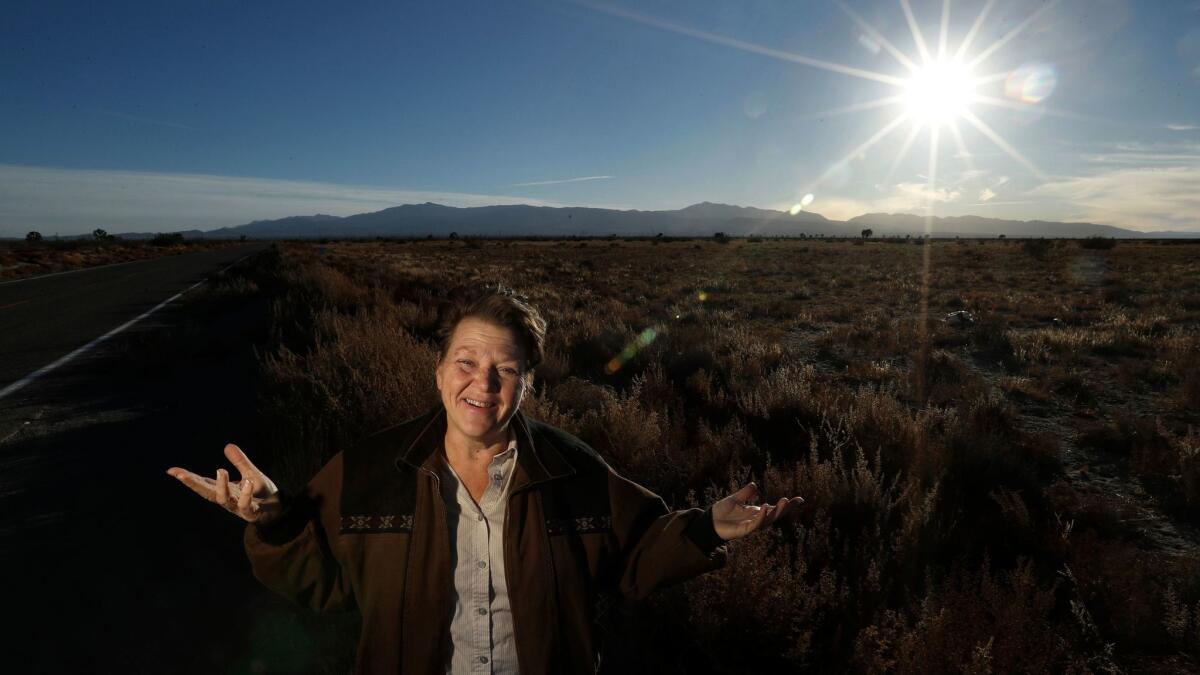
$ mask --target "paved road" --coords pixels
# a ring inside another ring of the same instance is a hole
[[[164,473],[168,466],[184,466],[211,476],[225,462],[220,448],[235,440],[265,466],[257,409],[257,349],[268,342],[271,296],[261,290],[244,293],[190,293],[91,352],[0,401],[0,577],[9,581],[4,601],[20,618],[0,634],[5,672],[56,673],[102,672],[202,674],[347,673],[357,631],[357,615],[333,616],[298,611],[254,581],[242,547],[243,522],[200,499]],[[245,248],[44,278],[44,295],[1,285],[2,305],[30,298],[26,303],[0,310],[0,333],[6,332],[14,309],[26,312],[26,342],[3,341],[39,356],[23,368],[5,369],[6,378],[20,377],[137,315],[249,251]],[[253,282],[264,261],[251,257],[228,272]],[[38,318],[57,315],[63,326],[73,326],[74,340],[59,338]],[[91,316],[91,333],[79,327],[77,314]],[[121,291],[138,297],[118,299]]]
[[[0,390],[126,322],[245,255],[264,248],[264,244],[251,244],[212,251],[184,254],[16,281],[0,283]]]

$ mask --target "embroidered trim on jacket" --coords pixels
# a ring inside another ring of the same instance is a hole
[[[572,518],[556,518],[547,520],[547,531],[550,536],[571,533],[583,534],[588,533],[599,533],[611,531],[611,516],[606,515]]]
[[[341,517],[341,532],[411,532],[413,523],[413,515],[350,515]]]

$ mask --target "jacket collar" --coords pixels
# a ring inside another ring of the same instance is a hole
[[[576,470],[566,459],[561,451],[545,434],[537,433],[540,423],[528,419],[518,410],[509,421],[515,431],[518,443],[517,468],[510,491],[514,492],[525,487],[551,480],[568,477],[575,474]],[[413,430],[400,441],[400,450],[394,463],[398,470],[432,470],[431,460],[443,441],[447,429],[446,412],[440,402],[434,409],[406,426]]]

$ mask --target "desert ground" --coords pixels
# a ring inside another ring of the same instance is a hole
[[[125,240],[116,238],[66,239],[39,239],[32,241],[8,240],[0,242],[0,281],[20,279],[36,276],[160,257],[228,247],[241,243],[222,240],[186,240],[181,235],[165,234],[142,240]]]
[[[798,493],[807,500],[800,522],[732,545],[728,567],[614,612],[608,667],[663,672],[995,672],[1110,671],[1185,672],[1200,666],[1200,250],[1196,243],[1016,240],[674,240],[612,239],[328,242],[284,244],[251,287],[271,297],[271,336],[260,352],[259,406],[264,460],[281,484],[297,488],[332,454],[369,431],[421,413],[435,401],[432,336],[440,303],[460,284],[499,281],[527,295],[549,320],[547,360],[536,370],[535,392],[522,409],[585,439],[620,471],[660,494],[675,508],[704,505],[753,477],[769,499]]]

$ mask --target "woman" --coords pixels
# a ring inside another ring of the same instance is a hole
[[[570,434],[521,415],[519,408],[543,354],[545,323],[536,309],[506,290],[492,290],[458,302],[442,321],[435,375],[441,403],[428,414],[378,432],[329,460],[300,495],[286,496],[233,444],[224,452],[242,476],[236,484],[222,468],[212,480],[174,466],[167,472],[207,499],[248,521],[244,542],[256,577],[270,588],[315,610],[356,609],[363,614],[356,669],[368,673],[595,673],[600,659],[595,631],[596,603],[610,594],[639,598],[655,589],[720,567],[725,562],[724,542],[758,531],[794,509],[800,498],[758,505],[753,482],[705,510],[669,511],[661,498],[615,473],[594,450]]]

